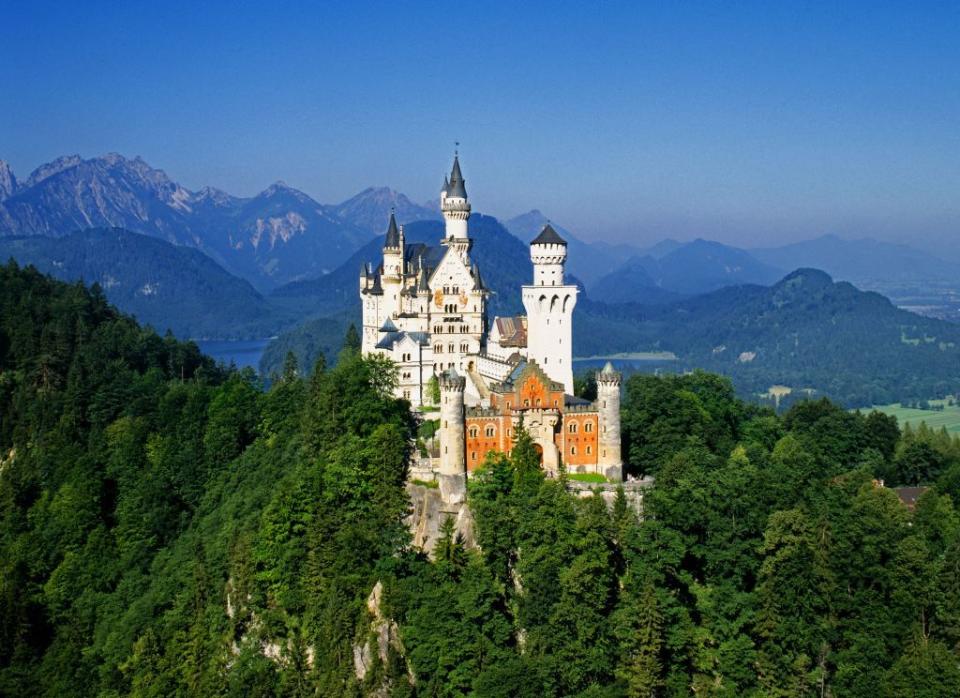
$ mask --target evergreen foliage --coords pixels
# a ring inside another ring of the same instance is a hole
[[[960,694],[960,519],[954,507],[960,483],[960,442],[941,431],[899,429],[887,417],[846,412],[826,400],[797,404],[783,416],[738,402],[728,381],[708,374],[663,378],[634,376],[626,384],[623,417],[631,463],[656,479],[639,518],[622,489],[610,505],[598,493],[579,498],[540,471],[538,453],[521,424],[512,455],[491,455],[468,483],[476,547],[446,518],[432,560],[409,544],[406,469],[416,430],[406,402],[390,397],[395,376],[388,362],[364,359],[348,341],[333,369],[321,359],[307,375],[292,357],[265,392],[249,373],[220,369],[190,344],[159,336],[112,310],[101,293],[7,264],[0,276],[0,695],[23,696],[688,696],[936,696]],[[930,485],[911,512],[889,486]]]

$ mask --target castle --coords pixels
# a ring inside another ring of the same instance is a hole
[[[365,354],[377,353],[392,358],[398,369],[397,396],[407,399],[416,410],[430,407],[429,382],[436,375],[440,391],[440,455],[435,467],[445,500],[461,499],[467,474],[479,466],[490,451],[510,452],[519,421],[532,437],[548,474],[557,474],[561,464],[570,472],[598,473],[615,480],[622,479],[620,436],[620,376],[609,363],[597,375],[597,400],[590,402],[573,395],[572,322],[578,286],[563,283],[567,244],[549,224],[530,244],[533,282],[521,288],[525,317],[495,317],[489,327],[486,304],[490,293],[470,255],[473,242],[467,229],[471,208],[457,155],[449,177],[445,178],[439,198],[446,231],[438,245],[407,244],[402,227],[391,213],[380,265],[362,266],[359,282],[363,316],[362,349]]]

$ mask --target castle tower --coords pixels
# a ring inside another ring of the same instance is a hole
[[[439,487],[443,501],[447,503],[458,503],[465,500],[466,490],[465,427],[464,394],[466,383],[465,378],[459,375],[455,368],[440,374],[439,381],[441,398],[440,413],[440,448]]]
[[[621,374],[614,369],[609,360],[596,377],[597,387],[597,399],[596,404],[599,410],[599,444],[598,465],[600,473],[612,480],[618,481],[623,479],[621,445],[620,402]]]
[[[444,189],[441,193],[441,209],[445,222],[445,237],[447,241],[466,241],[468,237],[467,224],[471,211],[471,207],[467,199],[467,194],[457,154],[455,157],[449,181],[445,181]]]
[[[572,313],[577,300],[578,288],[574,285],[564,285],[564,267],[567,251],[567,243],[548,224],[530,244],[530,253],[533,266],[533,284],[522,286],[522,298],[528,321],[528,343],[527,356],[538,364],[550,378],[563,384],[565,392],[573,395],[572,348]]]
[[[383,249],[384,263],[384,276],[399,276],[402,271],[403,258],[404,254],[403,248],[404,246],[402,228],[398,227],[394,213],[391,209],[391,212]]]

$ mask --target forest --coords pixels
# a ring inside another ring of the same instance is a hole
[[[639,517],[620,493],[611,507],[598,495],[575,498],[560,479],[545,479],[530,440],[519,434],[513,453],[490,458],[468,483],[477,546],[467,545],[447,520],[432,559],[411,544],[406,469],[417,426],[407,403],[391,396],[395,379],[390,363],[360,356],[353,333],[334,363],[321,358],[306,372],[291,354],[267,390],[252,373],[218,366],[190,343],[159,335],[112,308],[99,287],[63,283],[11,262],[0,269],[0,694],[4,696],[690,696],[950,696],[960,694],[960,519],[954,505],[960,495],[960,440],[926,427],[901,431],[892,417],[848,411],[826,400],[798,402],[783,414],[738,400],[729,379],[703,372],[667,377],[632,375],[624,387],[622,420],[630,474],[655,476]],[[926,485],[914,508],[904,505],[894,487]],[[369,666],[357,673],[355,659],[371,646]]]

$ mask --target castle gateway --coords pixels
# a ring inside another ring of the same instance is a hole
[[[549,224],[529,245],[533,280],[521,290],[526,316],[494,318],[488,327],[486,303],[489,294],[479,269],[469,256],[473,244],[468,227],[471,210],[459,161],[456,155],[450,176],[445,179],[439,196],[446,232],[436,245],[405,242],[403,227],[391,213],[380,265],[364,264],[359,281],[363,315],[362,351],[391,357],[398,369],[397,397],[407,398],[415,409],[430,404],[427,386],[434,375],[440,384],[440,456],[435,466],[446,498],[461,498],[465,478],[491,451],[510,452],[517,426],[521,421],[536,443],[546,472],[556,474],[561,463],[571,472],[599,473],[611,479],[622,479],[620,436],[620,376],[609,363],[597,376],[598,398],[592,402],[573,396],[572,323],[579,288],[564,283],[567,244]]]

